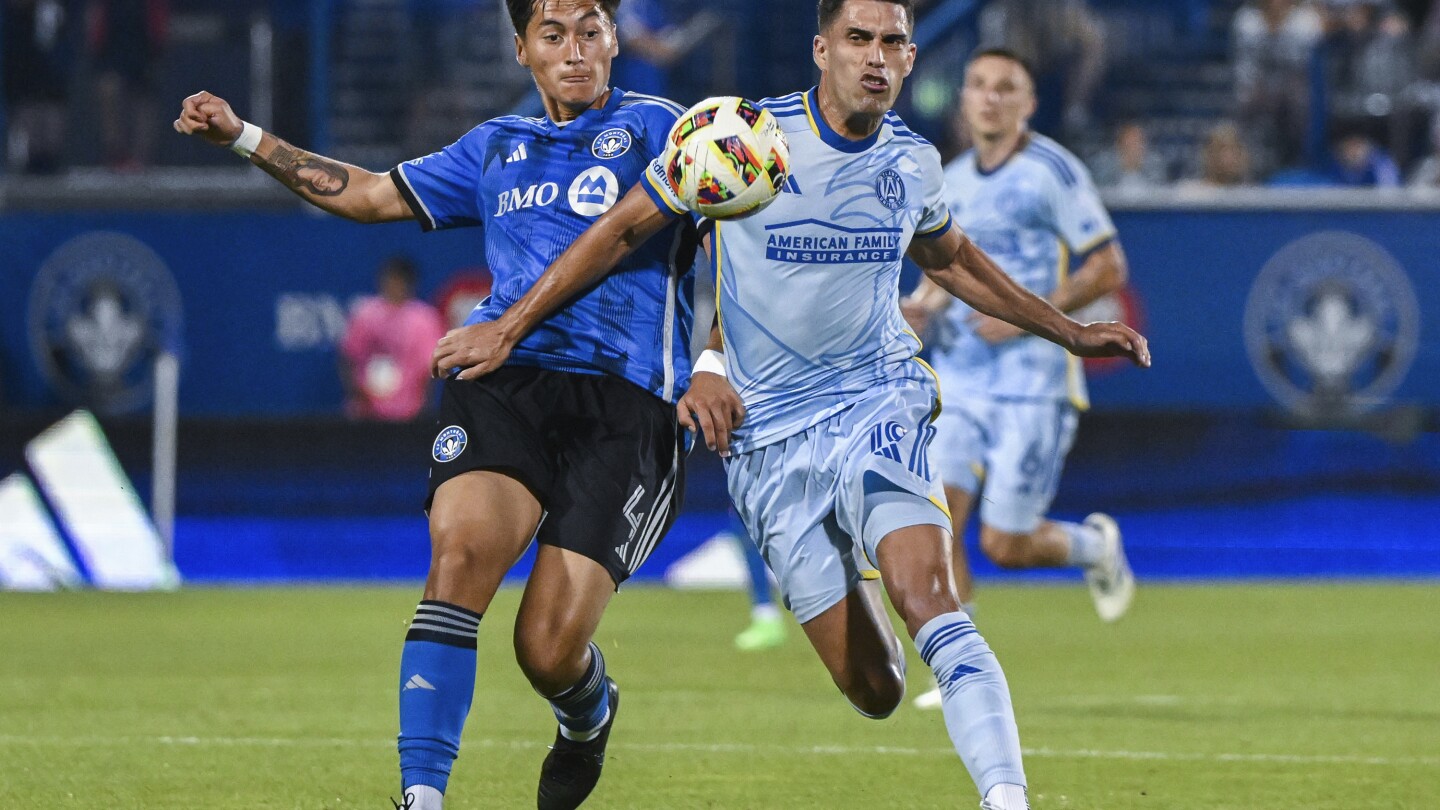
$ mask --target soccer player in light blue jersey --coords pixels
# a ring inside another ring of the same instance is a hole
[[[691,268],[696,246],[691,222],[666,222],[662,237],[630,253],[611,276],[569,298],[518,341],[504,368],[480,380],[436,366],[445,377],[427,501],[432,547],[430,574],[404,643],[399,682],[399,749],[404,810],[440,810],[474,692],[478,626],[504,576],[535,538],[540,547],[516,619],[514,642],[520,668],[557,717],[557,736],[541,767],[537,801],[540,810],[569,810],[584,801],[598,781],[620,694],[592,637],[615,590],[644,562],[674,521],[683,487],[683,438],[674,405],[688,384]],[[426,230],[483,226],[486,261],[495,276],[493,295],[479,304],[467,323],[490,323],[500,318],[572,241],[636,182],[659,153],[681,108],[665,100],[608,87],[610,64],[617,51],[614,19],[620,0],[507,0],[519,62],[531,70],[546,109],[543,118],[506,116],[483,123],[444,150],[378,174],[303,151],[238,119],[225,101],[203,92],[187,99],[174,128],[235,149],[310,202],[329,212],[361,222],[417,221]]]
[[[1080,361],[1063,349],[959,302],[928,280],[906,302],[906,313],[920,330],[938,321],[933,360],[947,398],[933,452],[954,521],[953,535],[961,538],[978,493],[985,493],[979,505],[981,549],[994,563],[1007,568],[1070,566],[1082,569],[1101,619],[1110,623],[1123,616],[1133,598],[1134,582],[1114,519],[1096,512],[1079,524],[1044,517],[1057,491],[1061,469],[1074,437],[1079,412],[1089,407]],[[1084,166],[1064,148],[1026,126],[1036,104],[1032,77],[1023,62],[1008,50],[980,50],[970,59],[961,93],[961,113],[976,145],[945,168],[949,207],[958,224],[1015,281],[1068,313],[1122,287],[1129,271],[1113,225]],[[937,692],[917,698],[918,705],[937,705]]]
[[[725,458],[731,499],[778,579],[785,600],[844,696],[865,717],[888,717],[904,699],[904,657],[874,585],[864,584],[863,570],[875,567],[921,656],[944,689],[944,724],[987,809],[1012,810],[1028,806],[1019,739],[1005,677],[994,654],[960,607],[951,573],[950,525],[941,484],[928,456],[941,396],[933,373],[916,358],[921,344],[901,317],[898,288],[902,257],[909,254],[939,286],[981,311],[1045,337],[1082,356],[1126,356],[1142,366],[1150,362],[1145,339],[1120,323],[1080,325],[1010,279],[956,228],[946,208],[939,153],[889,111],[915,59],[912,0],[820,0],[813,56],[822,74],[819,87],[760,103],[776,115],[789,140],[792,173],[785,191],[771,206],[745,219],[716,223],[711,246],[721,303],[710,350],[725,353],[717,372],[698,372],[678,406],[681,422],[698,427]],[[505,315],[495,322],[469,327],[443,360],[463,363],[471,374],[497,368],[543,315],[601,277],[628,252],[685,210],[657,160],[641,185],[596,222]]]

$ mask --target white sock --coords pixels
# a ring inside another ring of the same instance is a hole
[[[985,806],[991,810],[1029,810],[1028,802],[1025,787],[1015,784],[1004,783],[993,786],[984,798]]]
[[[404,796],[410,801],[404,806],[412,810],[443,810],[443,794],[435,788],[427,785],[416,785],[405,789]]]
[[[758,605],[752,608],[752,620],[757,621],[769,621],[779,619],[781,615],[780,610],[774,603],[768,604]]]
[[[1059,521],[1055,523],[1066,533],[1071,543],[1066,564],[1073,567],[1086,568],[1096,565],[1104,559],[1106,548],[1104,539],[1098,530],[1088,525]]]

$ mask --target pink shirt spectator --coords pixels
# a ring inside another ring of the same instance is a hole
[[[381,297],[370,297],[363,300],[355,309],[339,349],[353,368],[355,384],[354,396],[346,403],[346,414],[352,418],[397,421],[413,419],[424,407],[430,378],[429,367],[435,344],[446,332],[438,312],[429,304],[413,299],[397,305]]]

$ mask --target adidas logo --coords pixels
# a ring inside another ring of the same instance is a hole
[[[528,156],[525,145],[526,144],[522,143],[506,158],[505,162],[507,165],[513,163],[526,160]]]
[[[414,689],[420,689],[433,691],[437,690],[434,686],[417,673],[410,678],[405,684],[402,691],[408,691]]]

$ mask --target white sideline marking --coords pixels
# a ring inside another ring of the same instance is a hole
[[[1440,757],[1402,757],[1249,753],[1197,753],[1087,749],[1042,748],[1023,748],[1024,756],[1036,758],[1134,760],[1191,762],[1258,763],[1440,767]],[[241,747],[274,748],[315,746],[349,748],[391,748],[395,742],[386,740],[322,737],[289,738],[162,736],[46,736],[0,735],[0,746],[126,746],[140,744],[201,747]],[[612,750],[630,751],[863,756],[919,756],[956,757],[953,749],[882,746],[791,746],[738,743],[617,743],[611,745]],[[537,750],[549,747],[541,741],[464,740],[465,747]]]

